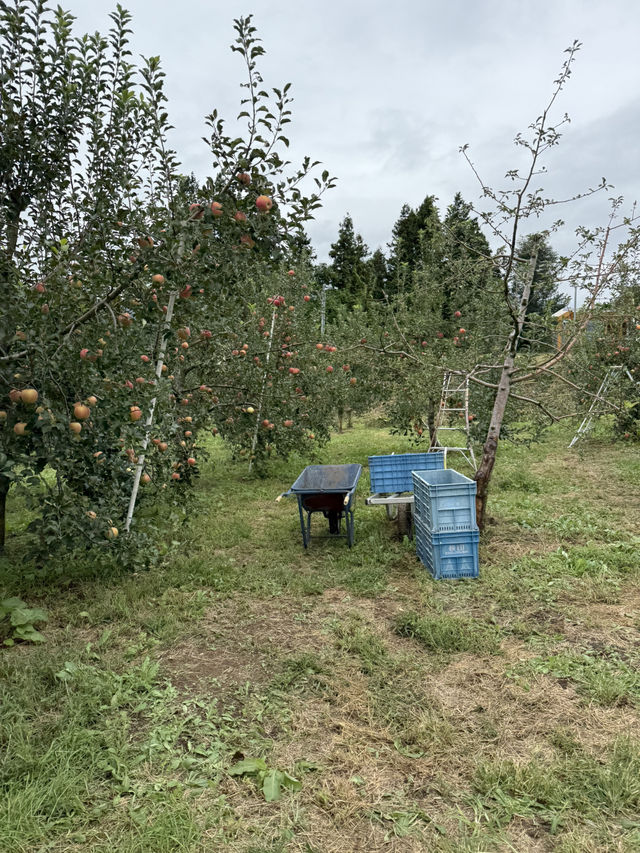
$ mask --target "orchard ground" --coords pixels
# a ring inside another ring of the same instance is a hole
[[[102,571],[93,564],[49,565],[39,573],[18,567],[20,544],[2,565],[2,591],[48,611],[44,645],[17,645],[2,652],[0,839],[14,853],[227,851],[248,853],[376,851],[630,851],[640,849],[640,468],[637,448],[597,436],[568,451],[569,431],[557,428],[539,446],[501,446],[490,505],[491,522],[481,542],[481,579],[467,582],[433,582],[417,561],[411,542],[398,540],[382,508],[365,508],[366,470],[358,488],[355,547],[349,551],[344,540],[315,542],[303,552],[295,501],[273,502],[309,460],[273,463],[267,479],[248,479],[245,463],[232,462],[222,441],[213,441],[210,465],[197,487],[197,502],[162,566],[135,575]],[[320,455],[320,462],[366,462],[368,454],[413,449],[372,419],[333,439]],[[28,521],[14,502],[9,525],[16,532]]]

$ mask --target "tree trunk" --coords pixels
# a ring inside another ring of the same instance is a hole
[[[504,361],[499,386],[496,394],[487,437],[484,445],[481,461],[475,476],[477,486],[476,501],[476,519],[480,530],[484,530],[488,489],[495,462],[501,428],[511,389],[511,373],[513,366],[514,356],[510,351]]]
[[[531,293],[533,280],[537,261],[538,250],[537,247],[529,260],[526,279],[520,301],[518,313],[514,320],[514,325],[508,340],[499,383],[495,398],[489,427],[480,464],[475,476],[477,486],[476,499],[476,519],[479,529],[483,531],[486,521],[486,509],[489,486],[495,462],[502,424],[511,391],[513,369]]]
[[[430,445],[435,447],[436,431],[435,427],[436,415],[436,405],[433,399],[429,399],[427,413],[427,420],[429,436]]]
[[[344,410],[342,407],[338,407],[337,412],[338,425],[339,433],[342,434],[343,432],[343,426]]]
[[[347,427],[348,429],[352,429],[353,425],[352,418],[353,413],[351,408],[350,407],[347,411]]]
[[[6,509],[7,497],[11,481],[7,478],[3,476],[0,476],[0,554],[1,556],[4,552],[6,529]]]

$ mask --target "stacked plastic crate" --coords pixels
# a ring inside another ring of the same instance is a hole
[[[475,578],[479,574],[478,558],[479,531],[476,523],[475,508],[476,483],[455,471],[447,470],[413,471],[414,509],[414,527],[417,552],[419,558],[435,579]]]
[[[368,460],[369,464],[370,484],[371,492],[381,494],[388,494],[409,492],[413,490],[412,471],[419,470],[444,469],[444,451],[433,451],[429,452],[369,456]]]

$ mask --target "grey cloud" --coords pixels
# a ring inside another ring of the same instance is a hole
[[[436,195],[443,210],[459,189],[470,201],[478,200],[479,187],[457,150],[462,143],[471,143],[472,156],[488,182],[497,187],[519,156],[511,141],[542,110],[564,57],[563,50],[576,36],[584,42],[572,77],[559,102],[559,114],[567,110],[574,120],[549,162],[550,171],[540,182],[555,197],[588,186],[605,174],[625,196],[640,196],[635,151],[639,130],[640,63],[636,60],[640,7],[636,0],[558,0],[552,2],[500,0],[399,0],[364,4],[339,0],[271,0],[254,6],[256,27],[267,52],[260,65],[267,87],[291,81],[294,98],[290,156],[294,163],[307,153],[322,162],[340,181],[309,228],[320,258],[325,257],[347,210],[370,248],[386,244],[403,202],[418,205],[427,194]],[[125,0],[134,15],[133,54],[160,54],[166,71],[170,113],[176,129],[172,140],[188,171],[204,176],[209,168],[203,116],[215,106],[231,119],[237,114],[243,68],[228,46],[233,37],[232,18],[251,10],[219,0]],[[66,0],[83,29],[105,29],[114,4],[106,0]],[[573,227],[580,221],[602,221],[607,198],[596,198],[577,204],[567,216],[567,236],[557,235],[560,251],[570,244]]]

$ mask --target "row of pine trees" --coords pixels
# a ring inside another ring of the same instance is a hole
[[[443,314],[447,315],[451,308],[450,301],[454,294],[459,305],[461,290],[466,301],[475,302],[490,290],[495,274],[491,261],[492,249],[469,205],[458,192],[442,219],[434,196],[427,196],[415,210],[405,203],[392,230],[387,253],[378,248],[372,253],[354,226],[351,216],[347,214],[340,225],[337,238],[329,250],[330,263],[320,263],[314,268],[319,286],[336,292],[337,303],[350,309],[359,308],[366,311],[373,305],[410,291],[414,284],[416,271],[426,276],[444,290]],[[569,300],[559,292],[556,274],[561,260],[546,239],[539,252],[529,313],[543,315],[559,310]],[[533,234],[518,243],[519,257],[530,257]]]

